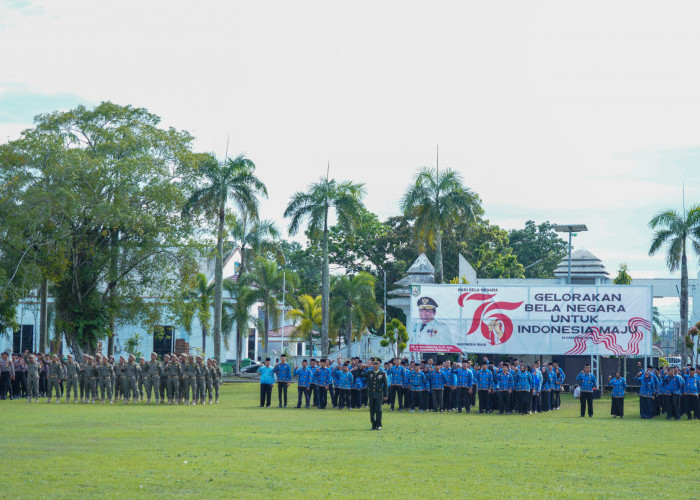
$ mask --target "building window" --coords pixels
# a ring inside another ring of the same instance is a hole
[[[160,326],[155,329],[153,336],[153,350],[160,358],[165,354],[170,354],[173,350],[173,326]]]
[[[22,353],[26,350],[33,352],[34,330],[34,325],[21,325],[20,329],[14,332],[13,337],[13,353]]]

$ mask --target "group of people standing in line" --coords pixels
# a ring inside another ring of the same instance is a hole
[[[380,367],[387,376],[389,386],[387,401],[391,411],[471,412],[472,407],[480,413],[505,415],[516,413],[524,415],[560,409],[565,382],[565,374],[556,361],[546,364],[535,361],[530,366],[517,360],[502,362],[496,366],[485,360],[479,364],[467,359],[456,362],[445,361],[437,364],[432,358],[418,362],[395,358]],[[340,358],[335,363],[328,359],[302,361],[301,367],[293,368],[283,355],[273,368],[268,358],[260,369],[260,407],[270,407],[273,387],[277,383],[279,408],[287,407],[287,390],[296,376],[298,394],[296,408],[327,408],[329,396],[332,407],[341,410],[367,406],[366,382],[363,375],[373,368],[356,357],[345,361]],[[640,413],[643,419],[655,414],[666,413],[668,418],[680,418],[681,410],[690,418],[699,416],[698,393],[700,386],[700,373],[689,366],[683,370],[668,368],[656,371],[650,368],[639,373],[637,380],[640,384]],[[576,377],[575,394],[580,400],[580,416],[593,416],[593,400],[599,384],[587,363]],[[612,395],[611,415],[622,418],[624,414],[624,400],[627,390],[626,380],[617,372],[614,377],[610,375],[608,384]]]
[[[49,404],[54,396],[57,404],[65,394],[65,402],[70,403],[72,394],[74,403],[93,403],[97,400],[104,404],[123,399],[123,403],[145,401],[150,405],[153,394],[156,404],[165,403],[166,392],[168,404],[181,404],[190,405],[190,394],[193,405],[206,403],[219,402],[219,391],[223,372],[215,360],[186,354],[165,354],[161,362],[156,353],[152,353],[149,361],[142,357],[137,361],[133,354],[125,358],[120,355],[118,363],[113,356],[84,355],[81,362],[74,360],[72,353],[61,359],[58,355],[37,354],[26,352],[22,355],[13,355],[11,360],[6,351],[0,357],[0,399],[26,398],[30,402],[38,402],[38,397],[46,397]]]

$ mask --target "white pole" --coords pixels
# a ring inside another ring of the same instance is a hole
[[[283,297],[282,312],[282,326],[281,343],[282,347],[280,355],[284,350],[284,345],[285,311],[286,307],[285,302],[286,280],[286,272],[283,271],[283,289],[282,293]]]

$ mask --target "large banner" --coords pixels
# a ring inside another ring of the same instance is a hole
[[[409,325],[409,350],[415,352],[447,352],[521,354],[596,355],[652,355],[651,315],[652,305],[651,286],[533,286],[517,285],[495,286],[449,285],[412,285]]]

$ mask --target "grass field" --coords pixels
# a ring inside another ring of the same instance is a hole
[[[595,418],[578,418],[578,401],[565,396],[561,410],[537,415],[417,414],[384,411],[384,431],[371,432],[367,410],[346,411],[266,408],[257,408],[258,386],[254,384],[226,384],[219,406],[173,407],[168,406],[29,404],[24,400],[0,402],[2,421],[0,464],[3,471],[3,497],[143,497],[161,495],[208,497],[382,497],[414,498],[518,495],[567,498],[700,497],[700,421],[639,420],[637,398],[627,398],[625,420],[611,419],[609,399],[595,401]]]

